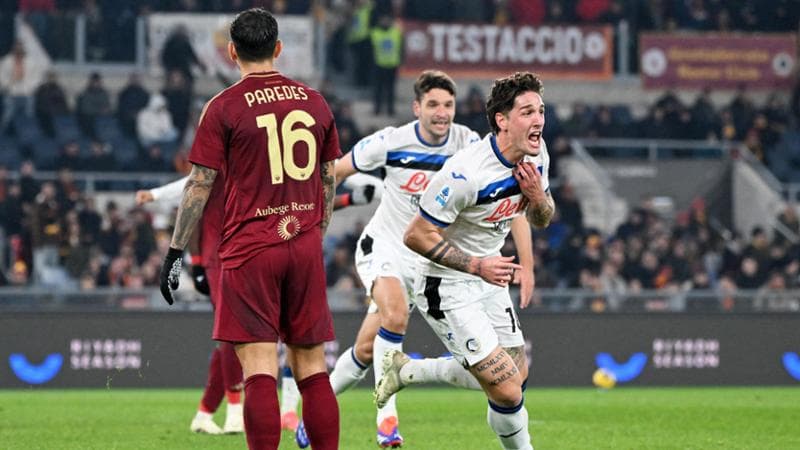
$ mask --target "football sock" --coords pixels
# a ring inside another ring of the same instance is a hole
[[[354,351],[354,347],[350,347],[341,354],[337,360],[334,368],[330,376],[331,385],[335,394],[337,395],[349,389],[357,384],[365,377],[369,369],[369,365],[362,362],[357,358]]]
[[[227,391],[241,391],[243,388],[243,371],[238,358],[235,352],[234,345],[228,342],[224,342],[219,344],[218,348],[220,352],[222,376],[224,381],[224,386]]]
[[[524,397],[517,406],[509,407],[505,407],[497,405],[490,401],[488,403],[487,421],[492,429],[498,437],[503,448],[507,450],[533,450],[530,440],[530,435],[528,429],[528,415],[527,411],[524,407]]]
[[[385,353],[394,350],[402,351],[402,342],[405,334],[395,333],[380,327],[374,341],[373,348],[375,387],[383,376],[383,358]],[[394,394],[389,400],[384,407],[379,409],[376,420],[378,426],[386,417],[397,416],[396,403],[396,397]]]
[[[417,360],[413,359],[403,366],[400,371],[401,381],[405,384],[411,384],[437,382],[447,383],[457,387],[478,390],[482,389],[476,378],[456,360],[451,357],[441,357],[439,358],[429,358]]]
[[[315,450],[337,450],[339,443],[339,409],[337,401],[331,386],[328,374],[324,372],[319,372],[296,383],[302,397],[304,406],[302,410],[303,421],[311,446]]]
[[[300,394],[295,380],[292,375],[291,369],[287,366],[282,370],[281,389],[281,401],[280,410],[281,414],[288,412],[296,412],[298,404],[300,400]]]
[[[273,376],[266,374],[257,374],[248,377],[245,383],[245,395],[247,399],[244,403],[244,422],[247,441],[249,450],[276,449],[279,443],[281,430],[277,391],[277,381]]]
[[[219,348],[215,348],[212,353],[209,364],[207,381],[202,398],[200,403],[199,410],[206,413],[214,413],[219,406],[224,396],[224,389],[222,372],[221,367],[221,353]]]

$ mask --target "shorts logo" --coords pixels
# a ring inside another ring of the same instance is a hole
[[[441,207],[444,207],[448,200],[451,193],[451,189],[447,186],[444,186],[438,194],[436,195],[435,200]]]
[[[480,343],[477,339],[473,338],[471,338],[466,341],[465,346],[468,351],[472,353],[476,353],[480,351],[481,347]]]
[[[278,224],[278,234],[283,240],[288,240],[296,236],[300,231],[300,222],[296,217],[292,215],[288,215],[280,220]]]

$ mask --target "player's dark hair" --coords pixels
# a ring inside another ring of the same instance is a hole
[[[414,91],[416,100],[421,101],[423,96],[431,90],[437,88],[445,90],[454,96],[456,95],[456,85],[450,76],[442,71],[436,70],[426,70],[419,76],[414,85]]]
[[[514,104],[516,97],[530,91],[535,92],[542,96],[543,88],[542,83],[538,76],[529,72],[518,72],[513,75],[495,80],[489,97],[486,104],[486,112],[488,121],[494,133],[498,133],[500,131],[495,118],[496,113],[506,114],[513,109]]]
[[[262,8],[252,8],[238,14],[231,24],[230,29],[230,36],[239,58],[243,61],[252,62],[267,60],[272,58],[278,38],[278,23],[271,13]]]

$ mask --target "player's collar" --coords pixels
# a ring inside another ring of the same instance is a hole
[[[276,70],[270,70],[272,71],[267,71],[251,72],[246,74],[243,78],[254,77],[267,77],[280,75],[280,72]]]
[[[493,133],[490,136],[490,141],[492,149],[495,155],[501,163],[505,166],[509,168],[513,168],[516,166],[510,162],[504,157],[496,143],[496,137]]]
[[[427,142],[422,136],[419,130],[419,121],[415,121],[414,127],[415,133],[419,142],[426,146],[431,147],[441,147],[447,144],[448,140],[449,140],[449,136],[452,131],[452,127],[448,130],[448,134],[444,141],[439,144],[435,144]]]

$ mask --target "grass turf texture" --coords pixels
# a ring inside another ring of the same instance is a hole
[[[548,449],[800,449],[800,388],[621,388],[605,391],[587,389],[529,389],[526,395],[534,446],[539,450]],[[246,449],[244,436],[213,436],[192,434],[188,428],[201,394],[200,390],[0,390],[0,449]],[[480,392],[451,389],[411,388],[401,393],[398,402],[401,415],[401,432],[407,443],[403,449],[437,449],[480,450],[500,448],[485,420],[486,402]],[[375,449],[374,411],[369,390],[357,389],[339,396],[342,418],[341,449]],[[295,449],[293,435],[283,432],[280,449]],[[215,419],[221,425],[225,416],[220,412]]]

